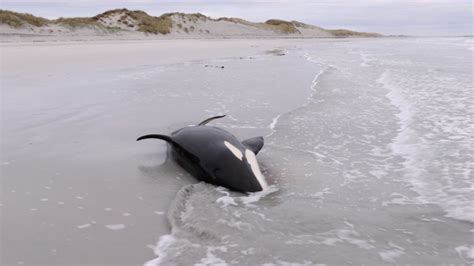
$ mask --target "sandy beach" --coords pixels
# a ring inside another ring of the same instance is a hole
[[[377,39],[273,39],[93,41],[1,43],[1,52],[1,251],[2,265],[143,265],[193,265],[253,265],[378,264],[470,264],[474,259],[472,189],[472,124],[469,120],[470,93],[472,42],[471,38],[408,39],[381,38]],[[137,137],[149,133],[167,133],[217,114],[228,114],[226,118],[212,123],[233,133],[240,139],[263,135],[266,143],[258,159],[273,192],[259,198],[228,191],[201,183],[197,185],[194,179],[167,158],[166,145],[158,141],[135,142]]]
[[[158,102],[148,102],[139,95],[142,88],[157,89],[152,81],[153,75],[162,69],[175,68],[192,64],[204,69],[204,62],[221,66],[230,58],[246,60],[277,48],[295,45],[298,41],[252,40],[167,40],[163,41],[124,41],[2,44],[2,206],[2,263],[15,266],[19,261],[28,264],[138,265],[154,256],[150,245],[154,245],[160,235],[167,234],[170,229],[166,221],[166,212],[177,191],[185,184],[192,182],[181,170],[172,164],[165,169],[157,167],[163,162],[166,146],[161,143],[136,143],[134,139],[146,132],[169,132],[179,126],[195,123],[214,113],[221,113],[227,110],[204,111],[217,107],[225,97],[225,92],[221,92],[223,99],[208,99],[198,102],[202,97],[191,97],[183,101],[180,91],[169,91],[167,96]],[[187,71],[183,70],[168,79],[170,83],[179,82],[183,89],[192,88],[194,82],[187,77]],[[226,69],[206,68],[213,75],[229,75]],[[173,173],[173,177],[160,178],[160,171]],[[151,82],[147,85],[134,83],[141,80]],[[299,97],[305,98],[303,91]],[[286,102],[282,108],[291,104]]]

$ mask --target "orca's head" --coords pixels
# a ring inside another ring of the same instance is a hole
[[[246,192],[255,192],[265,190],[268,188],[265,178],[261,172],[254,153],[243,145],[234,145],[224,140],[224,146],[219,155],[219,159],[213,171],[213,177],[224,186],[237,191]]]

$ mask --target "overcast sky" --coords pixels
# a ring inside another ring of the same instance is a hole
[[[296,20],[328,28],[344,28],[389,34],[432,35],[457,35],[472,34],[473,15],[474,11],[473,0],[258,0],[254,1],[244,0],[102,0],[2,0],[0,8],[22,12],[27,12],[39,16],[50,18],[78,16],[92,16],[107,10],[117,8],[139,9],[156,16],[166,12],[200,12],[215,18],[220,17],[238,17],[257,22],[264,21],[271,18],[278,18],[288,20]]]

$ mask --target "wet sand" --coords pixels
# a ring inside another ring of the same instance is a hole
[[[228,111],[219,108],[219,98],[226,84],[215,84],[215,94],[199,95],[201,88],[216,75],[231,75],[231,70],[206,67],[209,76],[189,78],[186,69],[175,72],[174,76],[166,77],[166,82],[186,88],[196,86],[195,95],[183,99],[179,92],[157,87],[152,75],[164,68],[170,69],[195,65],[203,69],[205,64],[225,65],[225,61],[209,62],[221,58],[241,58],[246,61],[275,48],[294,44],[291,40],[167,40],[163,41],[90,42],[2,44],[1,74],[2,86],[2,192],[1,206],[2,238],[2,263],[10,265],[23,264],[65,265],[90,264],[138,265],[154,257],[152,248],[159,236],[169,233],[166,212],[177,191],[185,184],[194,182],[172,163],[160,168],[167,146],[158,142],[136,143],[134,139],[145,133],[159,132],[166,133],[181,126],[198,122],[211,115]],[[140,95],[142,90],[148,91],[153,89],[166,93],[159,100]],[[280,106],[284,109],[304,99],[306,92],[301,92]],[[256,95],[270,94],[275,89],[263,83]],[[291,80],[278,86],[281,95]],[[174,173],[173,177],[160,178],[160,173]],[[246,101],[236,104],[237,109],[243,104],[260,105]],[[242,86],[251,86],[251,80],[242,80]],[[251,79],[255,72],[249,70],[247,76]],[[235,132],[245,136],[245,130]],[[268,115],[270,122],[273,113]]]

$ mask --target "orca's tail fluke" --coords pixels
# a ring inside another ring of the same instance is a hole
[[[138,138],[137,141],[139,141],[145,139],[160,139],[170,143],[174,143],[173,142],[169,136],[158,134],[148,134],[150,135],[145,135]]]
[[[206,119],[198,124],[200,126],[206,125],[206,124],[215,119],[222,118],[226,116],[227,115],[219,115],[217,116],[211,117]]]

